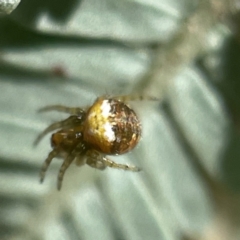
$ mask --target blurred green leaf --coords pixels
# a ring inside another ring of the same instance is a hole
[[[130,153],[112,158],[117,162],[135,164],[144,170],[139,173],[131,173],[110,169],[100,172],[85,166],[78,168],[73,164],[66,173],[61,193],[56,190],[57,172],[62,161],[55,160],[47,173],[46,180],[42,186],[38,182],[38,172],[50,149],[49,136],[45,138],[37,148],[33,148],[33,142],[38,133],[53,121],[64,118],[65,114],[55,113],[38,114],[37,110],[41,107],[53,104],[63,104],[69,106],[89,106],[97,96],[110,95],[130,94],[145,81],[145,86],[151,83],[151,78],[141,78],[149,72],[154,61],[155,48],[171,50],[168,44],[186,27],[186,22],[198,9],[200,5],[199,1],[131,0],[118,1],[114,0],[96,1],[25,1],[21,3],[11,16],[0,18],[0,111],[0,239],[86,239],[125,239],[177,240],[190,233],[200,235],[214,218],[215,210],[208,183],[192,160],[197,159],[199,163],[213,179],[227,183],[231,188],[239,184],[239,171],[235,169],[235,177],[228,181],[228,170],[237,165],[236,156],[226,157],[229,150],[236,151],[239,145],[231,141],[232,120],[226,109],[228,97],[215,82],[216,71],[225,71],[225,67],[220,64],[210,65],[208,59],[213,56],[217,61],[224,56],[222,52],[229,34],[214,25],[212,30],[218,38],[211,38],[207,44],[207,37],[209,33],[205,33],[207,53],[195,56],[191,63],[180,66],[178,74],[168,84],[167,97],[164,103],[147,101],[131,103],[139,114],[143,127],[143,137],[138,147]],[[156,92],[162,92],[161,85],[152,85]],[[227,160],[234,164],[225,168]],[[219,43],[216,48],[213,43],[217,39]],[[223,79],[221,86],[228,80]]]

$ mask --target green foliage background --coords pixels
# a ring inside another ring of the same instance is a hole
[[[214,6],[210,9],[201,6],[209,1],[175,0],[78,0],[40,1],[24,0],[11,15],[1,15],[0,20],[0,239],[44,239],[77,239],[132,240],[147,239],[156,240],[201,239],[240,239],[239,228],[239,143],[238,127],[239,105],[239,73],[240,49],[238,40],[229,27],[221,18],[214,19],[207,28],[203,13],[214,16]],[[71,166],[65,176],[62,192],[56,191],[56,177],[61,161],[54,161],[49,170],[43,185],[38,183],[38,173],[42,163],[50,150],[49,137],[45,138],[37,148],[33,148],[32,144],[37,134],[53,121],[65,118],[64,114],[54,113],[41,115],[36,112],[41,107],[53,104],[63,104],[69,106],[84,106],[91,105],[95,98],[104,94],[115,95],[133,93],[148,94],[161,98],[161,102],[138,102],[132,103],[142,120],[143,136],[139,145],[132,153],[111,158],[117,162],[133,164],[141,167],[143,171],[137,174],[110,169],[100,172],[86,166],[79,168]],[[201,20],[189,25],[194,16]],[[193,41],[188,40],[197,32],[202,38],[193,37]],[[225,9],[226,16],[231,16]],[[189,35],[189,29],[194,30]],[[209,231],[215,233],[209,236]]]

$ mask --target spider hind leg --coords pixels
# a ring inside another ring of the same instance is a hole
[[[137,172],[141,171],[141,168],[140,168],[136,166],[124,164],[117,163],[105,157],[103,157],[102,160],[105,166],[112,168],[120,169],[130,171]]]
[[[136,172],[142,171],[141,170],[140,168],[136,166],[132,166],[125,164],[120,164],[113,161],[107,158],[99,153],[95,151],[92,151],[88,153],[87,161],[86,163],[90,166],[98,169],[103,170],[107,167],[108,167],[125,170]]]

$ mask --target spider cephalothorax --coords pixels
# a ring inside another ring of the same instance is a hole
[[[35,142],[36,145],[47,133],[58,129],[62,129],[52,135],[51,144],[53,149],[49,154],[42,167],[40,177],[41,183],[44,179],[46,171],[53,158],[60,157],[64,159],[58,175],[58,189],[60,190],[64,174],[66,170],[73,161],[78,165],[88,164],[90,166],[102,170],[108,167],[116,168],[133,171],[140,171],[139,167],[120,164],[116,163],[105,157],[107,155],[116,155],[123,154],[133,149],[137,144],[141,137],[141,124],[135,112],[123,101],[125,97],[112,98],[100,97],[88,109],[84,110],[80,108],[71,108],[59,105],[49,106],[42,109],[39,111],[49,111],[54,110],[69,113],[70,117],[62,121],[54,123],[45,129],[38,137]]]

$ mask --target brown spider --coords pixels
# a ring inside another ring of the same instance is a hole
[[[58,157],[65,159],[59,171],[57,187],[60,191],[65,171],[73,161],[79,166],[86,164],[94,168],[103,170],[107,167],[129,170],[135,172],[141,171],[139,167],[116,163],[105,156],[108,155],[118,155],[123,154],[133,149],[139,141],[141,136],[141,124],[135,112],[130,107],[125,104],[125,100],[131,100],[142,99],[142,97],[136,97],[122,96],[112,98],[104,97],[98,97],[91,107],[85,110],[81,108],[74,108],[58,105],[48,106],[40,109],[40,112],[49,111],[55,111],[64,112],[70,114],[68,118],[62,121],[54,123],[45,129],[37,138],[34,143],[36,145],[44,136],[52,131],[59,129],[61,129],[52,135],[51,140],[51,145],[53,149],[49,154],[42,167],[40,174],[40,182],[43,182],[46,172],[53,158]],[[155,100],[157,99],[149,97],[150,100]]]

